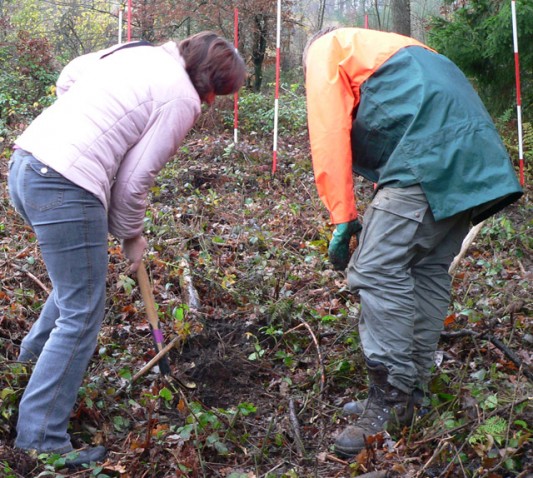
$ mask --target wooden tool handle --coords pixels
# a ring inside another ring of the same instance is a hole
[[[153,294],[152,287],[143,261],[142,260],[137,271],[137,278],[144,304],[145,304],[146,313],[151,330],[155,345],[156,353],[163,351],[163,335],[160,329],[157,311],[155,305],[155,300]],[[167,358],[163,355],[159,360],[160,372],[164,375],[170,374],[170,369]]]
[[[137,278],[138,282],[141,292],[142,298],[145,305],[147,317],[150,324],[154,329],[159,329],[159,321],[152,289],[148,275],[146,269],[144,262],[141,261],[141,263],[137,271]]]

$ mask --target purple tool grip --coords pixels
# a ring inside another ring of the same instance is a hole
[[[164,340],[163,334],[160,329],[155,329],[152,331],[153,333],[154,338],[157,344],[162,344]]]

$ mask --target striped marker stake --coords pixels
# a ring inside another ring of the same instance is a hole
[[[234,94],[234,143],[237,144],[238,140],[238,108],[239,96],[237,91]],[[234,46],[236,51],[238,51],[238,9],[239,8],[235,7],[234,12]]]
[[[281,21],[281,0],[278,0],[277,5],[277,23],[276,46],[276,66],[275,89],[274,128],[273,153],[272,174],[276,173],[277,163],[277,151],[278,129],[279,98],[280,69],[280,43]]]
[[[517,108],[518,137],[519,153],[519,177],[521,186],[524,186],[524,166],[523,143],[522,123],[521,100],[520,69],[519,61],[518,44],[517,24],[516,17],[516,7],[515,0],[511,0],[513,36],[515,67],[516,88]]]
[[[122,40],[123,16],[123,12],[124,8],[123,4],[120,4],[119,8],[118,23],[118,44],[122,44]]]
[[[128,0],[127,22],[127,40],[128,42],[131,41],[131,26],[132,8],[132,4],[131,0]]]

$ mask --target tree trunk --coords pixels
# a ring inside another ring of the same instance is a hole
[[[325,13],[325,6],[326,0],[320,0],[318,15],[317,24],[317,31],[319,31],[323,28],[323,24]]]
[[[377,20],[377,30],[381,30],[381,21],[380,17],[378,0],[374,0],[374,4]]]
[[[393,32],[408,36],[411,36],[411,25],[410,4],[410,0],[391,0],[392,22],[392,28]]]
[[[254,18],[255,28],[253,39],[253,44],[252,59],[254,67],[254,78],[253,91],[259,92],[261,88],[263,75],[262,72],[262,67],[265,56],[267,44],[268,23],[267,16],[263,14],[256,14]]]

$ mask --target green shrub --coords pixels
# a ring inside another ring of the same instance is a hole
[[[269,95],[261,93],[257,93],[242,89],[239,98],[239,130],[247,134],[270,135],[274,129],[275,102],[273,94]],[[305,131],[307,122],[306,103],[305,96],[299,93],[299,85],[295,84],[286,89],[286,84],[282,88],[278,103],[279,107],[278,116],[278,131],[280,135],[295,135]],[[233,110],[228,109],[223,112],[224,125],[229,128],[233,126]]]
[[[27,32],[19,31],[0,47],[0,62],[4,66],[0,72],[0,136],[7,136],[11,130],[19,130],[32,121],[43,109],[51,104],[55,99],[54,85],[57,77],[57,73],[49,42],[45,39],[31,37]]]

